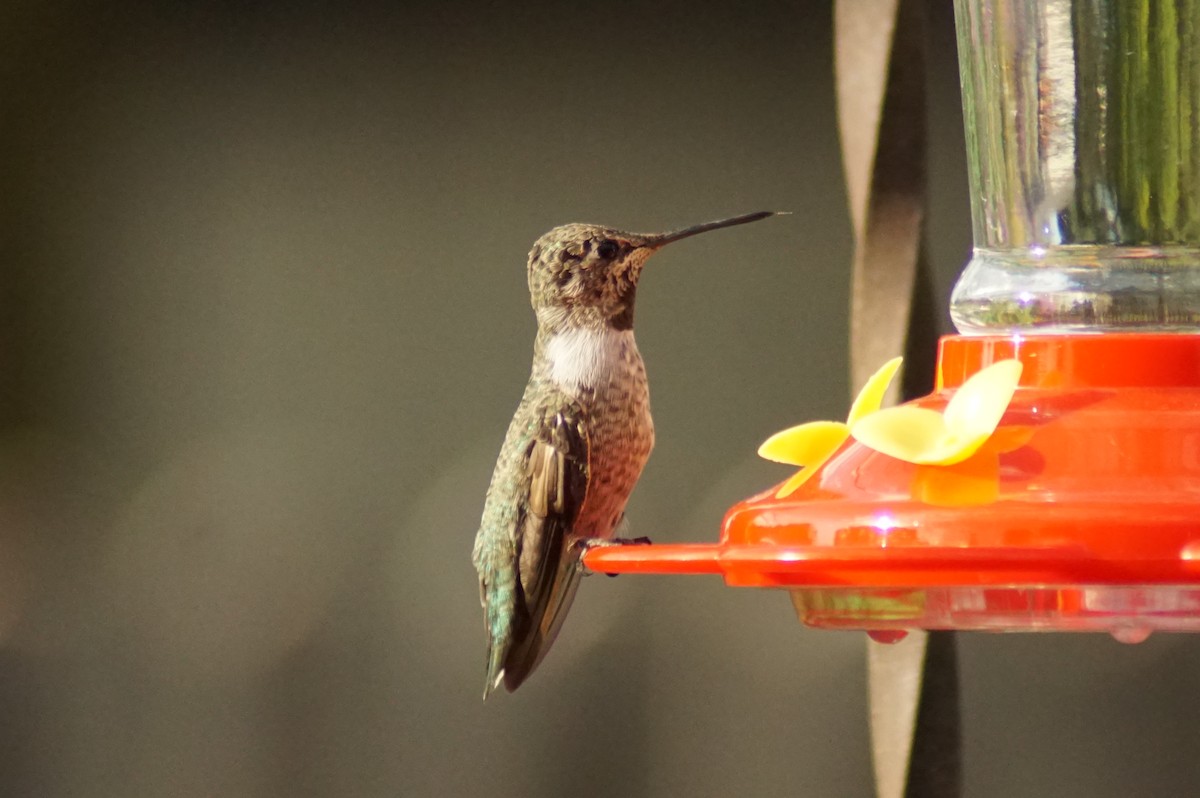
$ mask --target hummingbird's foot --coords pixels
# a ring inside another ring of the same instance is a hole
[[[581,555],[592,548],[602,548],[619,546],[640,545],[651,545],[652,541],[649,537],[643,536],[635,538],[626,538],[622,537],[606,538],[587,538],[578,541],[574,544],[580,548]]]
[[[585,576],[594,573],[584,565],[583,558],[587,551],[593,548],[604,548],[618,546],[641,545],[652,545],[651,538],[644,536],[634,538],[625,538],[621,537],[607,538],[592,538],[580,540],[575,545],[580,549],[580,557],[578,561],[578,567]],[[614,578],[620,574],[606,572],[606,576]]]

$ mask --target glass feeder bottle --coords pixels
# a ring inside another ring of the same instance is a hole
[[[975,251],[952,295],[950,315],[965,335],[1016,332],[1200,332],[1200,0],[955,0]]]

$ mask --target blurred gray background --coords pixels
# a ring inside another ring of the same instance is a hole
[[[725,507],[787,475],[753,455],[765,435],[797,421],[845,414],[849,230],[837,151],[827,2],[441,3],[159,4],[8,0],[0,9],[0,796],[869,796],[863,637],[801,629],[784,594],[725,588],[717,578],[589,578],[553,654],[521,692],[482,703],[483,629],[469,553],[493,459],[527,374],[534,325],[525,290],[524,256],[539,233],[572,220],[651,231],[767,207],[795,215],[678,244],[652,260],[640,291],[638,336],[651,376],[659,444],[629,511],[633,533],[663,541],[714,540]],[[1161,635],[1132,648],[1102,637],[969,635],[961,640],[967,796],[1181,795],[1200,775],[1195,640]],[[940,307],[971,245],[949,4],[931,4],[932,256]]]

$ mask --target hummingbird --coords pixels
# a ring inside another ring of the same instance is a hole
[[[567,224],[540,236],[529,253],[526,275],[537,326],[530,379],[506,434],[491,480],[473,550],[488,637],[484,699],[503,682],[509,692],[519,687],[538,665],[555,638],[571,604],[583,572],[582,557],[588,547],[632,542],[614,536],[623,524],[625,506],[655,443],[646,370],[633,335],[635,295],[645,261],[663,246],[700,233],[764,219],[776,212],[758,212],[656,234],[631,233],[591,224]]]

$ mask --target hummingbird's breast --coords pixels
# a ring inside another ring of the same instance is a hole
[[[587,498],[574,527],[580,537],[611,537],[623,515],[626,504],[654,445],[654,432],[645,367],[631,330],[606,329],[602,331],[589,329],[561,332],[551,337],[544,350],[549,378],[582,405],[588,413],[589,475]]]

